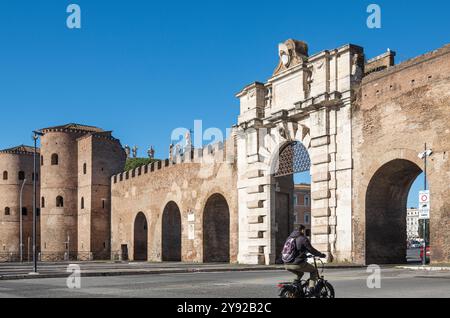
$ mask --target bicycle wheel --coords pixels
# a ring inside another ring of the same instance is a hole
[[[279,296],[281,298],[299,298],[296,292],[291,288],[284,287],[280,289]]]
[[[333,287],[329,282],[325,281],[321,281],[318,285],[317,288],[317,292],[316,297],[319,298],[335,298],[335,292]]]

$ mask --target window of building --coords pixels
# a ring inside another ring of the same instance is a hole
[[[310,206],[309,200],[309,196],[305,195],[304,198],[305,207],[306,206]]]
[[[81,204],[81,209],[84,209],[84,197],[82,197],[81,199],[81,203],[80,206]]]
[[[51,159],[51,165],[58,165],[59,163],[59,158],[57,154],[52,154]]]
[[[23,216],[27,216],[28,212],[28,211],[26,207],[22,207],[22,214]]]
[[[64,207],[64,201],[62,196],[58,196],[56,199],[56,207]]]
[[[19,180],[25,180],[25,172],[23,171],[19,171],[18,176]]]
[[[298,197],[295,193],[294,196],[294,206],[298,206]]]
[[[102,209],[105,209],[105,201],[103,198],[102,203]]]
[[[10,211],[11,212],[9,207],[5,207],[5,215],[10,215]]]
[[[305,213],[304,216],[304,223],[306,224],[310,224],[310,215],[309,213]]]
[[[43,196],[41,199],[41,208],[45,208],[45,199]]]
[[[42,167],[44,164],[44,158],[42,155],[40,158],[40,163]]]
[[[85,162],[83,165],[83,174],[85,174],[86,176],[87,172],[87,165]]]
[[[8,173],[9,172],[5,171],[3,173],[3,180],[8,180]]]

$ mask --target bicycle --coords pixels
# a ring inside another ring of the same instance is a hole
[[[324,264],[320,258],[310,255],[309,254],[308,258],[314,258],[314,265],[318,274],[318,278],[313,293],[310,292],[309,285],[310,279],[304,280],[297,282],[279,283],[278,286],[280,288],[279,293],[279,298],[335,298],[335,292],[333,286],[326,280],[325,280],[323,275],[324,269]],[[322,265],[320,273],[317,264],[317,258],[321,263]]]

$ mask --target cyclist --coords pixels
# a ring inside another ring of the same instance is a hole
[[[292,250],[292,257],[286,257],[283,255],[286,270],[295,274],[298,278],[293,282],[296,284],[300,284],[302,278],[305,272],[310,272],[310,279],[309,288],[311,293],[314,293],[316,282],[318,278],[318,273],[315,267],[307,262],[308,253],[321,258],[325,258],[326,255],[313,248],[309,240],[305,234],[306,227],[303,225],[299,225],[299,227],[291,234],[287,240],[283,254],[287,251]]]

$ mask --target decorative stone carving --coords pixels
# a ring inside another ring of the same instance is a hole
[[[307,60],[308,54],[308,45],[304,42],[290,39],[285,42],[280,44],[279,45],[279,54],[280,60],[278,65],[273,74],[276,75],[284,71],[297,65],[302,64]]]
[[[310,96],[311,89],[311,85],[313,81],[313,77],[314,69],[315,68],[311,67],[305,71],[304,81],[303,86],[305,99],[308,99]]]
[[[127,144],[124,148],[127,158],[130,158],[131,149]]]
[[[148,156],[150,159],[154,159],[155,151],[152,145],[148,150],[148,152],[147,150]]]
[[[352,58],[351,70],[351,74],[352,78],[353,81],[361,79],[363,74],[363,70],[361,65],[364,63],[364,60],[360,54],[354,54]]]

